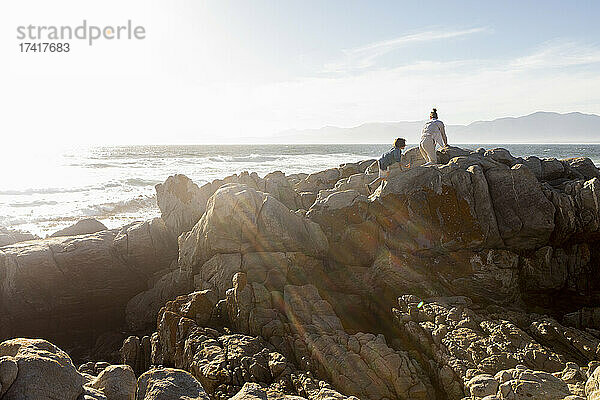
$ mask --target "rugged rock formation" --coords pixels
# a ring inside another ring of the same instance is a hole
[[[103,394],[107,400],[135,400],[137,381],[132,369],[127,365],[109,365],[100,371],[96,377],[86,384],[87,387],[95,389]]]
[[[420,252],[479,251],[485,249],[504,249],[523,255],[524,259],[537,259],[548,268],[565,268],[562,272],[550,278],[558,282],[541,284],[541,290],[549,284],[557,289],[563,288],[568,280],[572,289],[588,274],[586,244],[597,240],[599,210],[597,206],[600,194],[596,187],[598,179],[563,181],[555,186],[537,179],[535,174],[506,151],[475,152],[450,159],[447,165],[439,167],[419,167],[394,175],[370,199],[356,190],[335,191],[312,206],[307,216],[320,224],[329,240],[331,256],[341,263],[367,266],[373,263],[378,251],[384,246],[402,254]],[[563,167],[564,180],[573,175],[567,162],[556,161]],[[540,268],[525,268],[525,275],[539,271],[544,274]],[[539,288],[534,279],[529,285]],[[587,171],[588,177],[594,174]]]
[[[587,396],[588,400],[598,400],[600,397],[600,368],[596,367],[594,371],[590,374],[588,379],[585,385],[585,393]]]
[[[45,337],[67,345],[80,340],[93,342],[100,333],[123,326],[125,305],[136,294],[147,289],[149,280],[153,274],[168,267],[177,254],[177,246],[160,218],[142,223],[134,223],[117,230],[107,230],[94,234],[78,236],[50,238],[3,247],[0,251],[0,338],[20,336]]]
[[[0,399],[5,400],[137,400],[194,399],[209,400],[201,384],[187,372],[173,369],[153,369],[143,374],[137,379],[129,365],[109,365],[105,363],[99,371],[78,372],[67,354],[49,342],[38,339],[14,339],[0,343]]]
[[[3,385],[0,391],[2,400],[30,400],[77,399],[83,392],[84,379],[77,371],[67,354],[52,344],[43,340],[35,339],[15,339],[0,343],[0,359],[2,363],[2,375],[0,381]]]
[[[264,337],[276,346],[282,352],[292,357],[304,368],[315,371],[345,393],[351,394],[363,399],[403,398],[418,399],[427,399],[433,397],[433,389],[420,365],[405,352],[396,351],[388,346],[382,334],[378,336],[368,333],[358,333],[351,335],[345,332],[340,320],[329,304],[321,298],[313,285],[299,286],[285,285],[282,298],[276,299],[277,293],[270,292],[260,284],[244,284],[245,277],[239,273],[234,279],[234,288],[228,293],[227,304],[229,317],[234,327],[239,330]],[[285,310],[285,316],[277,309]]]
[[[70,226],[53,233],[50,237],[70,236],[74,236],[94,233],[108,229],[105,225],[93,218],[88,219],[83,219],[74,224]]]
[[[189,293],[194,287],[192,274],[188,271],[181,271],[178,266],[176,268],[160,277],[149,290],[139,293],[128,301],[125,310],[125,316],[128,328],[134,332],[146,330],[144,329],[154,328],[159,310],[169,300],[173,299],[179,295]]]
[[[482,388],[472,389],[485,381],[486,391],[495,388],[492,394],[506,381],[519,378],[499,378],[504,370],[513,368],[522,369],[529,368],[536,371],[559,372],[574,364],[566,361],[576,361],[583,365],[597,358],[598,339],[588,334],[565,327],[551,319],[508,310],[498,313],[482,311],[473,311],[474,304],[466,297],[440,298],[424,303],[416,296],[406,295],[399,298],[399,307],[393,311],[404,340],[408,339],[429,361],[430,374],[437,375],[438,386],[444,388],[448,399],[460,399],[469,394],[483,396]],[[562,398],[570,394],[579,394],[578,390],[569,391],[566,384],[576,382],[561,382],[561,386],[568,392]],[[585,380],[582,374],[577,382]],[[508,395],[502,390],[504,398]]]
[[[208,200],[221,186],[232,183],[244,184],[251,188],[269,193],[283,203],[290,209],[295,210],[303,207],[302,201],[299,194],[294,189],[283,173],[278,171],[269,174],[260,179],[256,173],[248,174],[247,172],[227,177],[222,180],[216,180],[199,187],[184,175],[177,175],[169,177],[163,184],[156,185],[157,197],[157,202],[162,214],[162,218],[167,226],[175,236],[190,231],[206,210]]]
[[[28,232],[23,232],[18,230],[14,230],[0,227],[0,247],[6,246],[25,241],[39,239],[39,237]]]
[[[168,303],[160,312],[157,330],[152,339],[152,364],[169,365],[187,370],[199,380],[212,399],[226,399],[238,393],[240,397],[249,395],[250,387],[241,388],[248,382],[259,383],[264,389],[259,390],[257,386],[251,386],[253,392],[263,393],[258,398],[297,398],[292,396],[300,395],[310,399],[334,398],[339,399],[352,399],[337,392],[324,382],[315,381],[309,374],[297,370],[296,366],[270,344],[260,337],[241,334],[233,334],[223,327],[223,322],[228,318],[223,309],[215,303],[216,299],[213,291],[203,291],[180,297]]]
[[[136,400],[177,400],[181,399],[200,400],[210,400],[200,383],[195,379],[188,372],[181,370],[166,368],[159,368],[148,371],[139,377],[136,396]]]
[[[187,177],[180,174],[169,177],[164,183],[156,185],[157,197],[157,202],[166,225],[175,236],[190,231],[206,211],[208,199],[223,185],[236,183],[245,185],[253,189],[270,194],[291,210],[308,209],[314,202],[320,190],[333,188],[339,179],[348,179],[353,175],[362,174],[376,160],[366,160],[358,162],[342,164],[339,168],[334,168],[313,174],[298,174],[287,176],[279,171],[272,172],[261,178],[255,173],[242,172],[238,175],[232,175],[223,179],[218,179],[199,187]]]
[[[315,257],[324,256],[327,250],[327,242],[319,226],[313,222],[295,214],[272,196],[255,190],[245,185],[233,184],[220,188],[209,200],[206,212],[191,232],[180,239],[180,248],[179,263],[184,268],[190,270],[200,266],[217,254],[245,253],[252,252],[300,252]]]
[[[209,399],[359,399],[372,400],[425,399],[600,399],[600,282],[597,277],[600,260],[600,173],[589,159],[516,158],[503,149],[469,151],[451,146],[438,153],[440,165],[423,167],[419,149],[410,149],[390,177],[370,196],[364,185],[374,178],[372,160],[346,164],[317,173],[286,176],[278,171],[263,178],[245,172],[199,187],[181,174],[156,187],[163,218],[94,234],[29,242],[0,248],[0,334],[5,337],[22,333],[54,335],[69,325],[69,338],[117,329],[98,338],[96,347],[108,347],[116,337],[126,338],[120,349],[122,367],[89,361],[75,371],[68,356],[47,342],[9,341],[0,345],[0,400],[14,391],[54,384],[71,386],[74,399],[132,398],[135,389],[136,399],[180,398]],[[45,373],[44,359],[57,360],[66,376]],[[49,379],[36,381],[20,371],[30,367]]]
[[[144,335],[141,339],[136,336],[130,336],[124,341],[120,351],[122,363],[131,367],[135,373],[139,375],[150,368],[151,364],[151,350],[152,352],[150,337]]]

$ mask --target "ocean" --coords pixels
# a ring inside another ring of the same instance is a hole
[[[342,163],[377,157],[390,146],[385,144],[354,145],[195,145],[91,147],[80,147],[51,152],[44,149],[33,151],[6,151],[0,159],[0,168],[3,172],[0,182],[0,227],[29,231],[43,237],[87,217],[96,218],[110,228],[119,227],[135,220],[141,220],[160,215],[156,202],[154,185],[163,182],[168,176],[178,173],[187,175],[198,185],[242,171],[255,171],[261,176],[276,170],[286,173],[313,172],[336,166]],[[561,158],[585,156],[591,158],[596,165],[600,165],[600,144],[463,144],[458,146],[471,149],[505,147],[515,156],[531,155]]]

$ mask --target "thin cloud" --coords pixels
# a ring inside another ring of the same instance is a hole
[[[541,69],[563,67],[573,67],[600,63],[600,50],[598,47],[571,41],[556,41],[546,43],[536,51],[530,55],[518,58],[509,64],[511,67],[519,69]]]
[[[294,120],[293,128],[317,128],[325,125],[346,126],[356,126],[368,121],[415,120],[426,118],[432,105],[437,105],[444,113],[445,122],[466,124],[474,120],[493,119],[503,115],[522,115],[541,110],[564,112],[577,111],[593,113],[600,113],[600,80],[593,78],[597,75],[596,68],[592,70],[576,67],[584,63],[594,62],[595,58],[589,48],[562,62],[573,66],[562,68],[522,68],[523,60],[539,60],[539,47],[515,58],[499,58],[468,59],[445,62],[434,60],[422,60],[394,67],[359,70],[352,74],[335,74],[299,79],[294,81],[273,85],[262,93],[268,100],[264,102],[263,108],[269,110],[270,117],[281,121],[282,126]],[[537,61],[525,64],[538,66],[548,64]],[[304,116],[302,121],[298,121],[298,115]]]
[[[411,44],[441,40],[456,38],[471,35],[488,31],[488,28],[480,27],[475,28],[450,31],[440,31],[432,30],[409,34],[388,40],[376,42],[363,46],[352,49],[343,50],[346,60],[340,63],[329,64],[325,67],[328,72],[359,69],[365,69],[371,67],[375,64],[377,58],[394,51],[400,48]]]

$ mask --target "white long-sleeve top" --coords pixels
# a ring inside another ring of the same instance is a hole
[[[443,147],[445,145],[442,133],[446,134],[445,133],[445,127],[443,122],[437,119],[430,119],[424,126],[422,132],[422,138],[425,138],[427,136],[432,136],[434,140],[439,146]]]

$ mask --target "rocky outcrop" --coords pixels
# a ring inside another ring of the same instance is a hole
[[[177,245],[160,218],[142,223],[131,224],[119,230],[108,230],[88,235],[51,238],[7,246],[0,249],[0,338],[20,336],[39,336],[55,340],[59,343],[72,343],[78,340],[94,340],[100,333],[123,327],[125,305],[136,294],[147,289],[148,280],[158,271],[165,270],[177,255]]]
[[[475,376],[468,383],[469,390],[471,395],[476,398],[483,398],[486,396],[492,396],[498,399],[516,399],[581,400],[585,399],[583,391],[581,387],[581,381],[574,384],[568,384],[565,380],[561,379],[553,374],[541,371],[533,371],[520,365],[515,368],[501,371],[493,376],[485,374]]]
[[[316,201],[307,214],[309,218],[320,224],[329,240],[331,253],[340,263],[367,265],[373,262],[377,249],[383,245],[404,252],[412,252],[428,250],[442,251],[490,249],[506,249],[518,252],[537,249],[545,245],[560,246],[584,234],[586,241],[595,240],[598,229],[598,202],[597,177],[586,181],[571,181],[554,186],[539,181],[530,168],[501,149],[465,154],[465,150],[447,149],[439,157],[462,154],[450,159],[446,165],[413,168],[394,175],[369,198],[355,188],[348,190],[340,185],[338,190],[332,190]]]
[[[0,248],[0,333],[7,336],[21,333],[57,335],[67,325],[70,338],[100,334],[95,346],[110,358],[91,358],[124,364],[89,361],[76,370],[67,355],[48,342],[20,339],[0,344],[0,398],[18,398],[11,391],[67,386],[65,393],[75,399],[166,399],[170,398],[227,399],[355,399],[376,400],[423,399],[578,399],[598,397],[598,360],[600,356],[600,282],[597,278],[600,261],[600,173],[589,159],[516,158],[504,149],[467,150],[449,146],[438,153],[439,165],[422,167],[419,149],[410,149],[385,183],[369,194],[364,185],[374,178],[372,160],[348,164],[311,174],[239,174],[198,187],[181,174],[156,187],[163,218],[91,234],[27,242]],[[117,339],[122,344],[117,362],[109,348]]]
[[[216,180],[199,187],[184,175],[175,175],[170,177],[162,184],[156,185],[157,197],[157,202],[162,214],[162,218],[169,229],[175,236],[190,231],[207,209],[208,199],[222,186],[228,184],[243,184],[256,190],[269,193],[291,210],[296,210],[303,207],[303,203],[299,193],[295,191],[292,185],[282,172],[276,171],[261,178],[255,173],[244,172],[238,175],[233,175],[220,180]]]
[[[478,163],[461,169],[457,161],[443,167],[420,167],[392,176],[373,198],[368,198],[355,191],[338,192],[322,202],[316,202],[307,214],[309,218],[319,223],[328,237],[334,255],[343,263],[352,263],[345,249],[357,249],[358,254],[350,256],[364,265],[372,262],[377,249],[382,245],[410,252],[438,249],[449,251],[463,249],[504,248],[515,250],[535,248],[548,242],[554,228],[554,205],[547,199],[532,173],[525,167],[510,168],[498,165],[485,172]]]
[[[503,369],[512,368],[520,364],[528,365],[530,368],[554,372],[562,369],[564,362],[563,358],[539,344],[513,322],[481,316],[471,309],[471,300],[463,297],[445,298],[423,304],[419,298],[412,296],[402,296],[399,300],[399,306],[394,312],[400,330],[430,361],[430,373],[437,376],[438,386],[443,387],[449,399],[460,399],[469,394],[468,383],[473,376],[480,374],[494,374]]]
[[[2,366],[0,380],[2,384],[2,400],[52,400],[56,399],[75,400],[83,393],[83,387],[84,379],[78,372],[67,354],[52,344],[44,340],[36,339],[14,339],[0,343],[0,362]]]
[[[93,218],[89,218],[87,219],[83,219],[74,224],[70,226],[60,230],[50,235],[50,237],[71,236],[75,236],[95,233],[101,231],[108,229],[105,225]]]
[[[223,320],[228,318],[224,309],[215,303],[216,299],[213,292],[203,291],[180,297],[168,303],[160,312],[157,330],[152,341],[152,363],[166,365],[188,370],[202,385],[213,399],[227,399],[237,394],[241,398],[252,394],[274,398],[294,398],[298,395],[311,399],[333,398],[338,399],[352,399],[337,392],[326,383],[313,378],[308,374],[297,370],[295,364],[291,362],[272,345],[257,336],[230,333],[227,328],[222,327]],[[256,385],[245,385],[249,383],[260,384],[260,388]]]
[[[600,367],[596,367],[590,374],[586,382],[585,387],[585,394],[588,400],[596,400],[600,399]]]
[[[314,286],[285,286],[282,298],[278,299],[263,286],[259,284],[246,284],[244,274],[238,274],[234,279],[234,288],[228,292],[227,305],[229,318],[236,329],[266,338],[270,342],[280,351],[292,357],[304,368],[315,371],[320,376],[325,378],[342,391],[364,399],[396,398],[401,399],[427,399],[433,397],[433,389],[420,365],[405,352],[396,351],[388,346],[384,337],[366,333],[358,333],[351,335],[345,332],[340,320],[327,302],[322,299]],[[285,314],[281,314],[278,310],[285,310]]]
[[[327,253],[327,242],[318,225],[291,211],[271,195],[241,184],[227,184],[216,191],[207,203],[207,208],[202,218],[191,231],[180,236],[179,266],[158,280],[151,289],[139,294],[128,302],[126,312],[128,327],[133,330],[142,330],[154,324],[159,308],[167,301],[194,289],[214,289],[222,298],[231,286],[231,279],[236,272],[248,270],[255,279],[274,287],[282,287],[288,276],[301,274],[305,270],[322,269],[322,263],[319,259]]]
[[[211,185],[205,185],[202,190],[185,175],[177,174],[168,178],[164,183],[156,185],[157,199],[157,203],[161,211],[161,217],[170,231],[176,236],[191,229],[200,218],[204,212],[206,207],[206,202],[213,192]]]
[[[135,296],[128,301],[125,310],[125,316],[128,328],[132,331],[142,331],[155,326],[157,316],[160,309],[168,301],[175,298],[180,295],[188,293],[194,288],[193,279],[190,272],[180,270],[177,266],[177,268],[165,274],[159,278],[150,289],[140,293]]]
[[[180,266],[187,270],[196,270],[217,254],[224,254],[256,252],[298,252],[315,257],[323,257],[327,250],[327,241],[318,225],[294,213],[270,195],[256,190],[245,185],[231,184],[222,187],[210,198],[204,215],[191,231],[180,239],[180,251],[179,258]]]
[[[0,227],[0,247],[6,246],[21,242],[40,239],[37,235],[34,235],[28,232],[24,232],[17,230],[9,229]]]
[[[180,239],[179,267],[192,273],[196,290],[209,289],[211,294],[202,321],[188,322],[181,312],[166,309],[159,314],[159,333],[154,341],[158,364],[166,354],[176,354],[166,362],[192,371],[195,367],[184,357],[190,334],[204,344],[223,336],[219,328],[225,325],[252,337],[260,337],[298,368],[310,370],[343,392],[365,398],[462,398],[476,392],[501,397],[525,382],[543,390],[526,392],[540,397],[548,387],[564,397],[582,393],[557,376],[546,379],[543,371],[559,374],[573,361],[584,365],[595,357],[596,341],[593,336],[559,324],[555,319],[526,313],[526,303],[541,299],[550,306],[553,293],[584,292],[594,258],[587,243],[556,241],[557,207],[552,200],[552,191],[561,191],[556,178],[576,176],[566,161],[540,160],[540,174],[503,149],[469,151],[450,147],[438,155],[447,165],[400,169],[370,197],[363,190],[369,174],[355,174],[355,165],[295,178],[295,189],[305,196],[319,191],[306,217],[318,224],[324,233],[322,251],[302,233],[314,228],[292,229],[308,224],[302,215],[286,213],[275,198],[242,185],[227,185],[216,191],[198,225]],[[402,292],[440,299],[427,317],[417,317],[430,308],[405,297],[396,312],[396,324],[387,311]],[[530,369],[532,377],[517,376],[504,382],[494,375],[523,366]],[[267,224],[260,219],[268,204],[273,209],[279,224]],[[197,371],[199,379],[213,390],[217,387]],[[393,359],[404,368],[382,367]],[[360,332],[367,326],[386,335]],[[270,385],[274,382],[254,376],[251,380]],[[492,307],[514,306],[508,314]],[[177,338],[176,343],[163,338]]]
[[[129,365],[110,365],[105,368],[94,378],[86,384],[87,387],[95,389],[102,393],[106,398],[108,400],[135,400],[137,381],[133,371]]]
[[[192,399],[208,400],[209,398],[201,384],[191,375],[185,371],[166,368],[152,369],[144,373],[137,379],[129,365],[110,365],[106,363],[95,363],[99,368],[94,370],[82,368],[88,372],[78,372],[68,355],[56,346],[44,340],[19,338],[0,343],[0,399],[5,400],[134,400]]]
[[[169,177],[164,183],[156,185],[157,197],[157,202],[166,225],[175,236],[190,231],[207,209],[207,201],[221,186],[229,184],[243,184],[253,189],[263,192],[268,193],[291,210],[308,209],[313,203],[320,190],[332,189],[340,179],[347,179],[353,175],[362,174],[374,160],[365,160],[359,162],[342,164],[339,168],[334,168],[312,174],[296,174],[288,176],[279,171],[272,172],[261,178],[255,173],[244,172],[221,179],[218,179],[199,187],[187,177],[180,174]],[[355,177],[352,183],[361,178]],[[365,189],[363,184],[360,189]]]
[[[138,387],[135,400],[177,400],[181,399],[198,400],[209,400],[208,396],[198,381],[190,374],[186,371],[168,368],[159,368],[149,370],[139,377],[138,382]]]
[[[151,354],[152,350],[151,345],[151,341],[149,336],[143,336],[141,339],[136,336],[130,336],[124,341],[120,350],[121,362],[125,365],[129,365],[137,375],[139,375],[149,369],[151,365]]]

